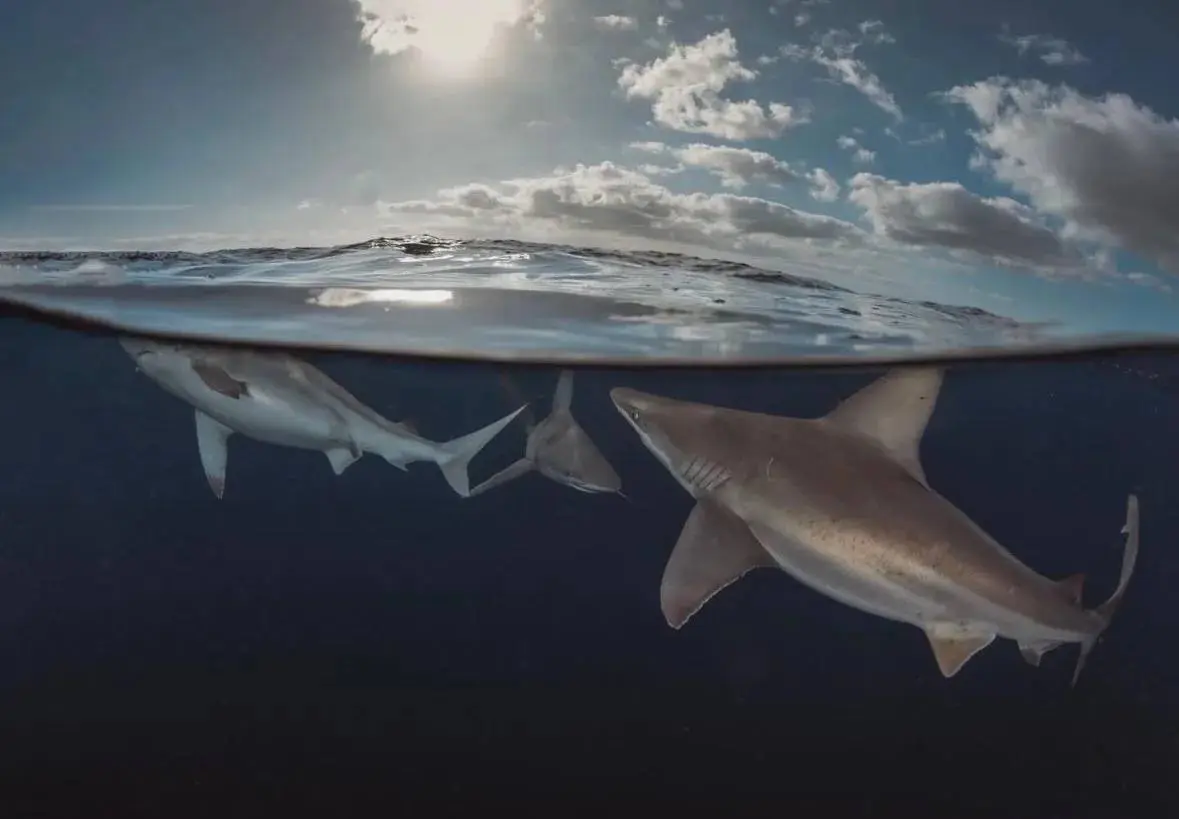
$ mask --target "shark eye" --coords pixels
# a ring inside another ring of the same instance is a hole
[[[641,421],[640,413],[636,410],[631,409],[628,413],[630,420],[637,422]]]

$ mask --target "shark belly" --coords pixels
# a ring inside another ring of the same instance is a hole
[[[209,389],[194,372],[182,369],[174,377],[158,381],[163,388],[235,432],[263,442],[278,445],[317,450],[348,442],[347,425],[337,413],[309,402],[297,405],[279,390],[256,385],[249,396],[232,398]]]

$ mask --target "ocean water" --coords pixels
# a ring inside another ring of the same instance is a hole
[[[1165,350],[1044,354],[1068,334],[956,307],[874,297],[743,267],[672,257],[415,239],[334,249],[112,254],[7,254],[1,258],[0,383],[4,383],[0,486],[0,683],[4,700],[0,816],[350,815],[459,801],[470,809],[595,797],[634,807],[757,807],[800,813],[1046,817],[1170,815],[1179,805],[1171,777],[1179,755],[1179,666],[1170,650],[1179,516],[1171,495],[1179,457],[1179,362]],[[1032,668],[1008,640],[998,640],[946,679],[920,630],[838,604],[780,571],[756,570],[719,592],[679,630],[661,612],[660,581],[693,501],[610,402],[614,387],[775,415],[816,418],[888,371],[944,356],[945,379],[919,450],[929,484],[1036,572],[1055,580],[1083,571],[1087,608],[1105,599],[1118,581],[1128,494],[1141,503],[1141,552],[1125,600],[1073,688],[1077,645],[1060,646]],[[525,455],[526,423],[548,415],[562,371],[573,373],[572,416],[621,481],[621,493],[578,491],[534,471],[470,498],[457,495],[433,462],[398,467],[366,454],[337,476],[322,453],[232,435],[221,498],[201,468],[192,406],[163,388],[119,340],[134,335],[163,345],[223,343],[230,354],[309,363],[373,411],[431,441],[448,441],[529,405],[470,461],[473,486]],[[992,354],[1013,348],[1028,356],[999,361]]]

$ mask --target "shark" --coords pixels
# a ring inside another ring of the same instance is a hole
[[[135,363],[137,369],[169,393],[194,407],[198,452],[208,483],[217,498],[224,498],[229,438],[236,433],[267,443],[324,452],[335,474],[340,475],[366,453],[373,453],[404,472],[410,462],[427,461],[437,464],[454,493],[464,497],[470,495],[469,463],[525,406],[474,432],[446,442],[435,442],[419,436],[411,424],[392,422],[359,401],[342,386],[305,361],[285,353],[164,341],[125,335],[118,342]]]
[[[896,367],[816,419],[784,417],[673,399],[618,386],[610,392],[612,402],[649,450],[695,500],[665,568],[660,589],[661,609],[669,626],[678,629],[716,594],[755,568],[779,568],[817,592],[860,611],[923,630],[943,677],[950,678],[998,637],[1014,641],[1026,661],[1038,667],[1044,654],[1066,643],[1081,645],[1071,684],[1075,685],[1087,658],[1120,605],[1134,569],[1139,546],[1139,505],[1137,495],[1128,496],[1121,576],[1111,596],[1092,610],[1082,607],[1083,574],[1052,580],[1029,568],[929,485],[918,452],[945,376],[938,366]]]
[[[469,495],[474,496],[535,471],[555,482],[585,493],[606,493],[623,494],[619,475],[572,415],[571,408],[573,397],[573,371],[561,370],[554,393],[550,414],[539,422],[526,413],[527,436],[524,456],[472,489]]]

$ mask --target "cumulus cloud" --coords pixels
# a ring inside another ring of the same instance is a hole
[[[871,164],[875,159],[875,152],[863,147],[854,137],[844,135],[837,138],[837,145],[841,148],[848,151],[852,154],[853,161],[859,164]]]
[[[1032,209],[1007,197],[982,198],[955,182],[906,184],[868,173],[858,173],[850,182],[849,200],[861,208],[877,235],[903,244],[968,252],[998,263],[1050,267],[1065,265],[1072,259],[1060,238],[1054,231],[1040,222]]]
[[[878,76],[869,70],[865,62],[855,54],[865,44],[879,45],[895,43],[895,39],[886,31],[881,21],[873,20],[860,23],[856,34],[842,29],[834,29],[816,37],[814,45],[806,47],[795,44],[786,45],[779,49],[780,55],[793,60],[808,60],[826,69],[832,79],[855,89],[865,96],[870,102],[899,121],[903,119],[903,114],[892,93],[887,90]]]
[[[794,184],[808,185],[811,189],[811,196],[820,201],[836,201],[840,189],[838,183],[822,168],[810,170],[800,169],[765,152],[744,148],[696,143],[676,148],[659,142],[638,142],[631,145],[633,149],[676,157],[680,164],[676,169],[664,169],[664,172],[677,172],[688,166],[708,171],[720,179],[722,185],[729,188],[740,189],[756,182],[778,187]]]
[[[787,105],[772,102],[766,107],[753,100],[737,102],[722,98],[721,91],[732,81],[748,81],[757,77],[757,72],[742,65],[738,59],[736,40],[727,28],[690,45],[671,44],[666,55],[646,64],[626,63],[618,82],[628,97],[651,100],[655,121],[664,127],[687,133],[706,134],[718,138],[736,141],[779,136],[788,128],[807,121],[806,115]]]
[[[594,17],[595,24],[600,28],[608,30],[620,30],[633,31],[638,29],[638,22],[636,17],[613,14]]]
[[[441,190],[436,199],[383,204],[385,212],[439,215],[471,220],[490,219],[502,225],[547,224],[564,230],[595,231],[715,248],[733,248],[778,240],[802,240],[853,243],[863,238],[863,231],[851,223],[833,217],[801,211],[779,203],[755,197],[732,194],[675,193],[637,171],[605,162],[595,165],[579,164],[572,169],[558,169],[550,176],[509,180],[496,187],[472,184]]]
[[[1179,274],[1179,153],[1179,120],[1165,119],[1121,93],[1089,98],[1066,85],[1051,87],[1043,82],[996,77],[970,85],[955,87],[944,96],[969,108],[981,127],[972,135],[980,149],[974,163],[1028,198],[1038,210],[1064,219],[1068,236],[1105,243],[1141,254],[1172,273]]]
[[[1070,66],[1089,62],[1088,58],[1075,47],[1063,39],[1047,35],[1034,34],[1013,36],[1006,28],[999,36],[1000,41],[1017,49],[1021,56],[1031,52],[1037,54],[1043,63],[1054,66]]]

